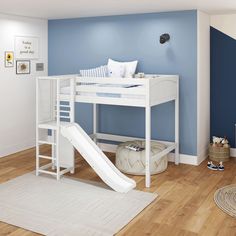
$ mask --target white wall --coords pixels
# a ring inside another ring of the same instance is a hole
[[[211,18],[211,26],[215,28],[233,38],[236,39],[236,14],[229,14],[225,15],[212,15]]]
[[[208,150],[208,145],[210,141],[210,16],[200,11],[198,11],[198,53],[197,64],[198,73],[197,71],[198,76],[197,83],[197,105],[198,109],[197,116],[197,149],[198,163],[200,164],[207,156]]]
[[[48,28],[47,30],[48,24],[46,20],[34,19],[0,14],[0,53],[1,57],[0,64],[0,157],[35,146],[35,77],[41,75],[47,75],[48,51]],[[40,60],[31,60],[31,75],[16,75],[16,67],[12,68],[4,68],[4,51],[14,51],[14,37],[17,36],[35,36],[39,37],[40,47]],[[42,62],[45,64],[45,68],[44,72],[36,72],[35,65],[36,62]]]

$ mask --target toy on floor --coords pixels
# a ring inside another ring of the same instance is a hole
[[[207,168],[211,170],[215,170],[224,171],[224,167],[223,162],[220,162],[218,166],[214,164],[213,163],[212,161],[208,162],[207,167]]]
[[[223,147],[227,148],[229,147],[229,143],[226,137],[222,138],[223,137],[219,137],[213,136],[213,141],[212,139],[213,143],[213,146],[216,147]]]
[[[222,143],[224,148],[228,148],[229,146],[229,142],[226,137],[222,140]]]

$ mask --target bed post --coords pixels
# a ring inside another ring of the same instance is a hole
[[[176,92],[175,107],[175,142],[176,146],[175,151],[175,164],[178,165],[179,163],[179,78],[177,78]]]
[[[146,87],[146,97],[145,116],[145,155],[146,153],[145,160],[145,184],[147,188],[149,188],[151,183],[150,166],[150,153],[151,145],[150,147],[151,137],[151,114],[150,99],[149,90],[150,86],[149,84],[149,80],[147,80]]]
[[[75,90],[76,82],[75,78],[71,78],[70,81],[70,103],[69,101],[70,107],[70,122],[73,123],[75,122]],[[73,167],[71,171],[69,172],[72,174],[76,173],[75,172],[75,160],[74,147],[73,150]]]
[[[39,132],[38,128],[39,122],[39,80],[37,77],[36,82],[36,176],[40,175],[39,174],[39,146],[38,142],[39,138]]]
[[[96,138],[98,122],[97,118],[98,108],[97,104],[93,104],[93,135],[95,135],[94,139],[93,139],[96,144],[97,142],[97,138]]]
[[[56,131],[56,166],[56,172],[57,180],[61,179],[60,178],[60,153],[59,148],[60,140],[60,81],[57,77],[56,84],[56,93],[57,91],[56,98],[56,108],[57,106],[56,114],[57,112],[56,121],[57,126]]]

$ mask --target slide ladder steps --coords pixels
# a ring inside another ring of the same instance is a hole
[[[59,107],[59,118],[62,119],[66,119],[68,120],[72,118],[70,117],[71,111],[71,105],[69,101],[68,104],[60,104]],[[57,118],[57,105],[55,105],[54,108],[54,114],[55,112],[54,116],[56,120]]]
[[[70,116],[64,116],[60,115],[60,119],[70,119]]]
[[[63,108],[70,108],[70,105],[61,105],[58,107]],[[57,109],[57,105],[55,105],[54,108]]]
[[[52,175],[56,176],[58,174],[55,172],[48,171],[41,169],[39,169],[38,172],[41,173]]]
[[[52,160],[56,161],[56,159],[50,156],[42,155],[38,155],[39,158],[45,159]]]
[[[65,110],[60,110],[60,113],[70,114],[70,111],[65,111],[67,110],[63,111]],[[56,109],[55,112],[57,112]]]
[[[55,145],[57,144],[53,142],[43,141],[41,140],[37,142],[40,144],[46,144],[51,145]]]
[[[57,132],[60,132],[60,128],[62,124],[68,123],[69,124],[73,118],[71,118],[71,114],[74,104],[74,100],[67,102],[67,104],[61,104],[60,97],[61,96],[57,96],[55,103],[53,106],[52,117],[53,115],[53,120],[45,123],[38,124],[38,129],[43,129],[52,130],[55,136],[53,137],[56,137]],[[57,168],[60,162],[57,158],[58,144],[59,144],[57,138],[55,138],[54,142],[39,140],[37,141],[37,145],[44,144],[52,145],[52,156],[40,155],[42,154],[37,153],[37,155],[38,159],[42,158],[43,159],[51,160],[52,162],[43,166],[38,167],[37,171],[38,173],[42,173],[49,174],[57,176],[57,179],[59,179],[61,175],[62,175],[68,172],[72,172],[74,171],[74,167],[69,167],[62,170],[59,169],[61,168]],[[51,168],[54,170],[56,169],[56,172],[50,171],[46,169]],[[57,121],[59,117],[59,126],[57,122]],[[58,105],[58,101],[57,99],[59,99],[59,103]],[[57,118],[57,116],[59,112],[59,116]],[[64,118],[64,121],[60,120]]]

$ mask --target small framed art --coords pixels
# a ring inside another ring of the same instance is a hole
[[[16,74],[30,74],[30,61],[28,60],[17,60],[16,63]]]
[[[5,67],[14,67],[14,53],[11,51],[6,51],[5,54]]]
[[[38,37],[30,36],[16,36],[15,39],[15,58],[20,60],[21,59],[26,59],[31,60],[40,58],[39,57],[39,39]]]

